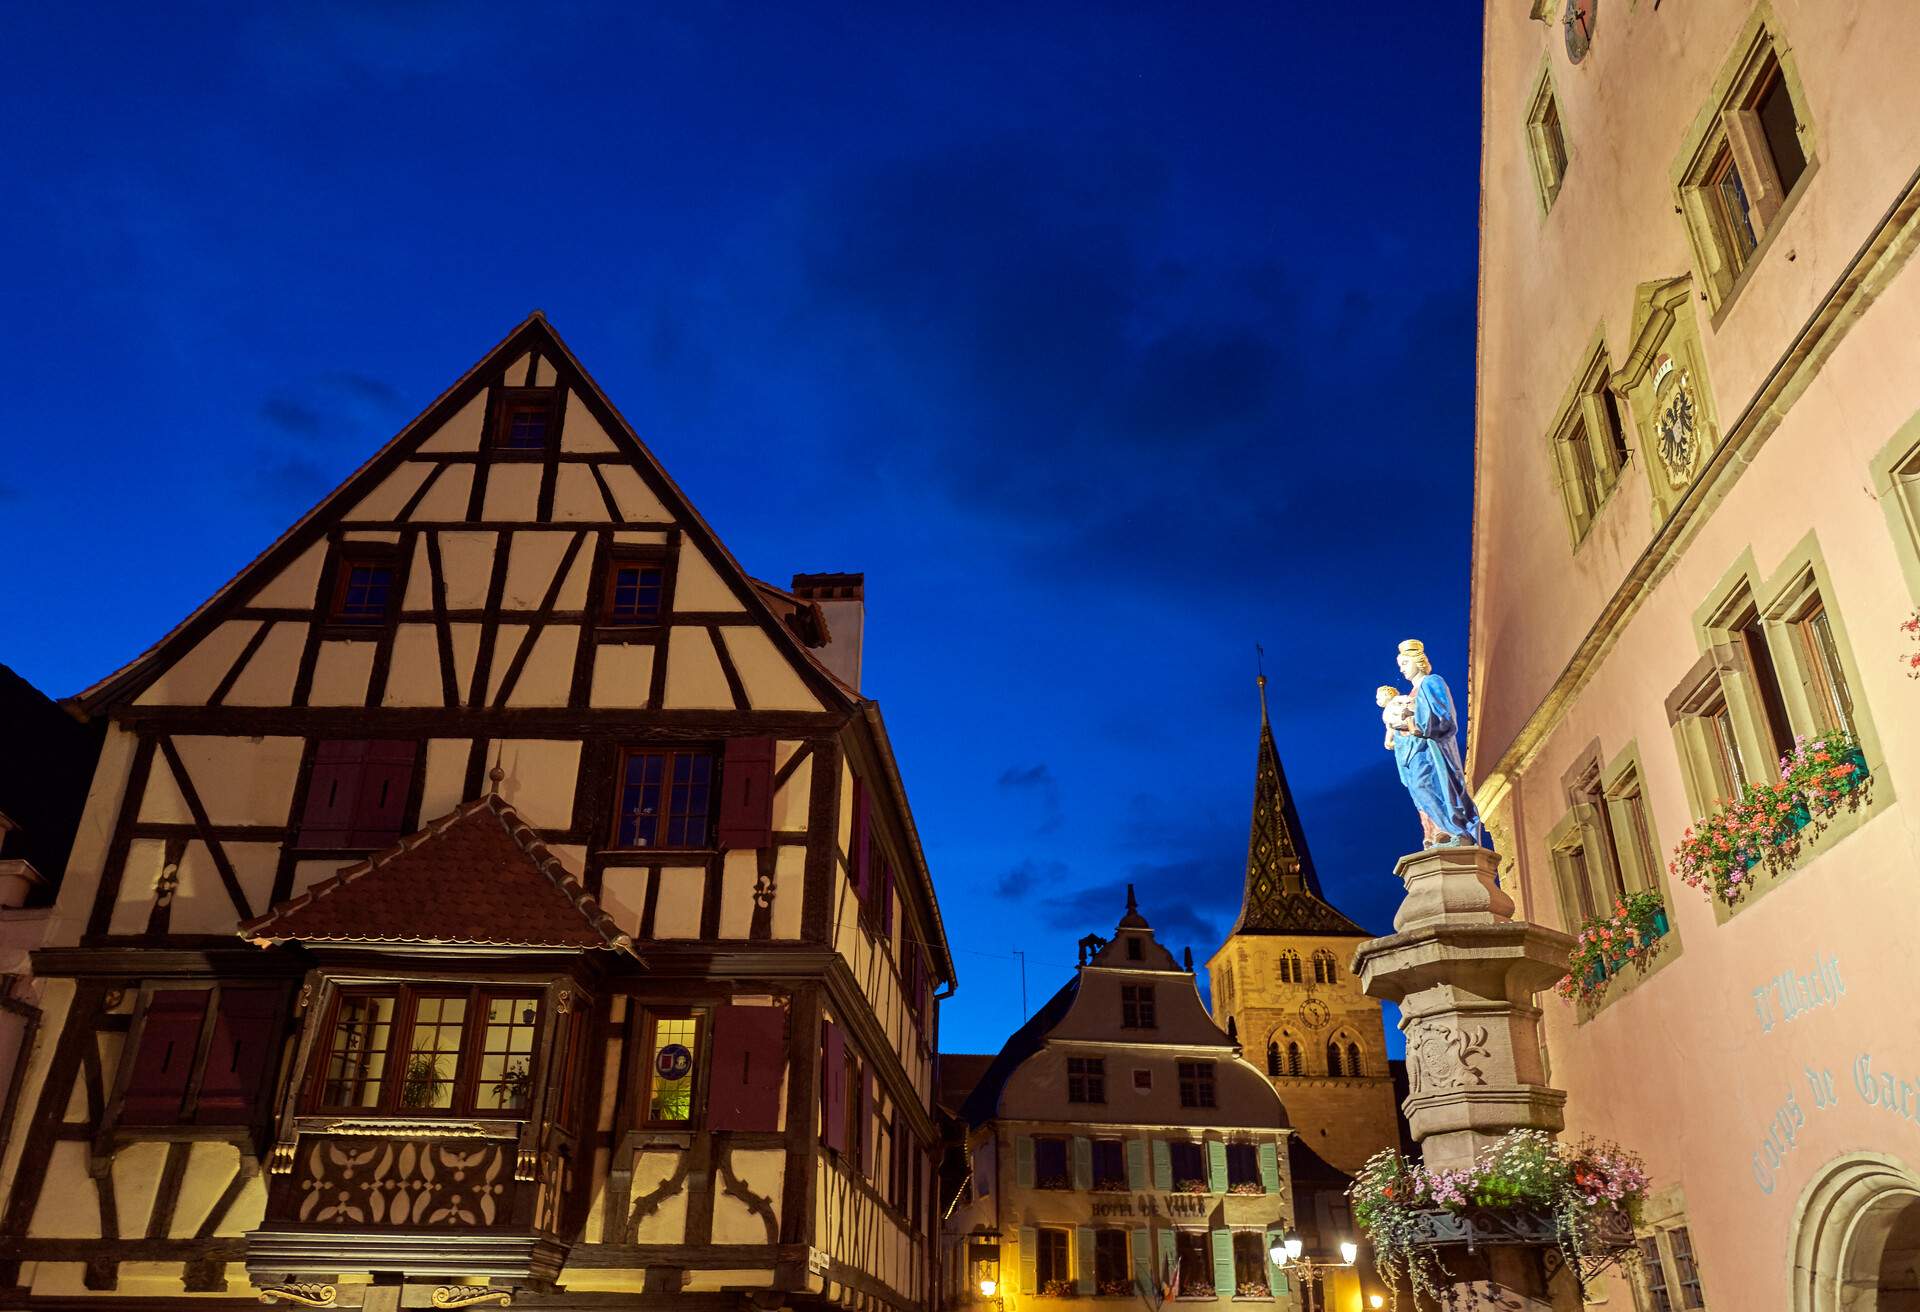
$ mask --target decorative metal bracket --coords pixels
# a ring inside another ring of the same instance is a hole
[[[433,1307],[443,1309],[463,1309],[490,1303],[496,1303],[503,1307],[511,1305],[512,1296],[509,1290],[483,1286],[456,1285],[435,1287],[430,1297]]]
[[[270,1174],[283,1175],[291,1173],[296,1159],[297,1143],[293,1141],[282,1141],[276,1143],[270,1151],[268,1159],[268,1170]]]
[[[259,1296],[262,1303],[285,1303],[303,1307],[328,1308],[337,1306],[338,1289],[335,1285],[312,1282],[290,1282],[285,1284],[263,1287]]]

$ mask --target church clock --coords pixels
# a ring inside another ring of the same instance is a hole
[[[1300,1016],[1303,1023],[1310,1030],[1317,1031],[1324,1028],[1331,1018],[1330,1010],[1324,1002],[1317,998],[1309,998],[1301,1007]]]
[[[1571,62],[1577,64],[1583,60],[1591,45],[1594,23],[1599,0],[1566,0],[1563,22],[1566,50]]]

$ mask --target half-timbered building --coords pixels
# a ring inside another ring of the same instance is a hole
[[[106,734],[45,945],[35,955],[43,1015],[0,1166],[0,1300],[13,1307],[211,1307],[239,1299],[371,1309],[489,1305],[911,1308],[931,1285],[934,1000],[955,981],[929,876],[880,714],[859,689],[862,577],[805,574],[778,588],[746,573],[543,319],[536,313],[173,632],[69,704]]]

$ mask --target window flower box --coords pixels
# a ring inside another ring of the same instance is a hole
[[[1540,1131],[1514,1131],[1498,1139],[1467,1169],[1435,1172],[1388,1149],[1369,1159],[1348,1191],[1354,1214],[1373,1246],[1377,1273],[1391,1288],[1404,1284],[1438,1302],[1446,1275],[1444,1254],[1449,1248],[1507,1244],[1557,1247],[1568,1267],[1580,1275],[1631,1253],[1635,1223],[1649,1183],[1639,1158],[1615,1145],[1588,1140],[1565,1144]]]
[[[1173,1192],[1187,1194],[1204,1194],[1209,1192],[1209,1186],[1207,1181],[1203,1179],[1186,1179],[1175,1182]]]
[[[1176,1297],[1183,1299],[1212,1299],[1217,1296],[1215,1288],[1211,1283],[1198,1281],[1181,1281]]]
[[[1133,1281],[1125,1279],[1099,1281],[1097,1287],[1097,1295],[1105,1297],[1132,1296],[1135,1292]]]
[[[1236,1297],[1245,1298],[1260,1298],[1265,1299],[1273,1296],[1267,1283],[1263,1281],[1240,1281],[1236,1287]]]
[[[1065,1191],[1070,1189],[1070,1182],[1067,1176],[1061,1175],[1050,1175],[1037,1178],[1035,1184],[1036,1189]]]
[[[1257,1181],[1241,1181],[1230,1184],[1227,1193],[1235,1195],[1264,1195],[1266,1191],[1264,1185]]]
[[[1067,1280],[1047,1280],[1042,1286],[1039,1292],[1040,1297],[1057,1298],[1072,1297],[1076,1293],[1074,1282]]]
[[[1092,1192],[1109,1193],[1122,1193],[1131,1192],[1127,1180],[1120,1178],[1108,1178],[1106,1179],[1095,1179],[1092,1185]]]
[[[1851,734],[1837,730],[1811,738],[1797,738],[1794,749],[1780,761],[1780,781],[1749,785],[1743,794],[1687,830],[1669,866],[1673,874],[1691,887],[1702,889],[1729,907],[1738,903],[1753,885],[1756,866],[1781,871],[1791,866],[1809,837],[1818,837],[1841,810],[1856,810],[1866,801],[1872,778],[1863,752]]]
[[[1591,1001],[1604,993],[1609,980],[1631,967],[1644,970],[1670,929],[1663,898],[1657,891],[1642,890],[1615,901],[1610,915],[1597,916],[1583,923],[1576,932],[1576,948],[1569,958],[1569,970],[1555,990],[1568,1001]]]

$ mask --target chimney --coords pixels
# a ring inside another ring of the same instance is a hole
[[[859,692],[864,622],[864,575],[859,573],[794,574],[790,590],[795,596],[819,607],[830,635],[831,641],[815,653],[828,670],[849,687]]]

